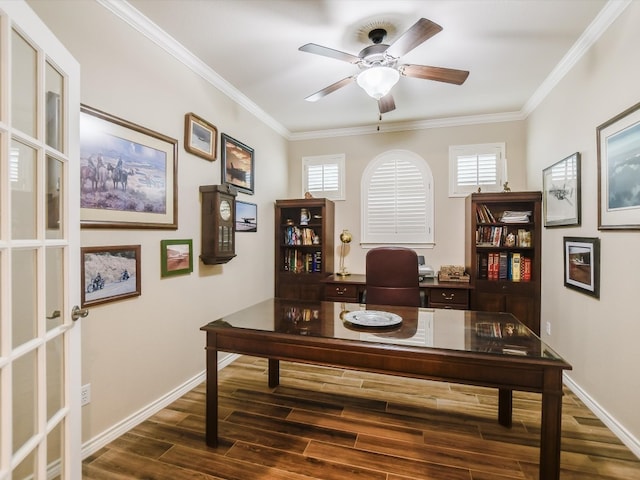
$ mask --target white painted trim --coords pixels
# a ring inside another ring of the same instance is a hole
[[[584,403],[586,407],[600,419],[612,432],[623,443],[640,459],[640,440],[637,438],[603,408],[565,372],[563,376],[564,384]]]
[[[189,380],[119,423],[86,442],[82,445],[82,459],[86,458],[107,445],[114,440],[172,403],[193,389],[205,380],[207,371],[202,371]],[[585,405],[592,412],[640,459],[640,441],[636,438],[623,426],[605,410],[564,372],[563,382]],[[219,371],[232,363],[241,356],[237,354],[230,354],[217,363]]]
[[[181,385],[154,401],[120,422],[84,443],[82,446],[82,460],[86,458],[107,445],[114,440],[155,414],[181,397],[205,381],[206,375],[206,371],[202,371]],[[241,356],[234,354],[230,354],[218,362],[218,370],[221,370]]]
[[[215,87],[279,134],[286,138],[290,135],[289,131],[272,117],[259,107],[190,51],[126,1],[120,0],[96,0],[102,6],[137,30],[205,80]]]
[[[608,28],[619,15],[625,10],[632,0],[609,0],[576,42],[560,61],[534,93],[523,107],[521,111],[525,118],[535,110],[546,97],[575,65]]]
[[[351,128],[322,130],[292,133],[249,99],[181,44],[125,0],[96,0],[99,4],[130,25],[184,64],[187,67],[207,81],[286,139],[292,141],[370,134],[382,132],[406,131],[479,124],[525,120],[608,28],[619,15],[625,10],[632,0],[609,0],[600,12],[558,64],[525,104],[520,111],[481,115],[454,117],[413,122],[404,122]]]

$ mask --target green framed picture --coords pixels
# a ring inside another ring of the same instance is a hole
[[[161,277],[165,277],[186,274],[193,272],[193,248],[191,239],[180,239],[178,240],[161,240]]]

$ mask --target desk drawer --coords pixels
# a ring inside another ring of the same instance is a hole
[[[328,301],[351,302],[358,302],[358,290],[357,285],[353,285],[329,284],[324,285],[324,299]]]
[[[431,288],[428,297],[428,306],[433,308],[469,309],[469,291],[465,289],[437,288]]]

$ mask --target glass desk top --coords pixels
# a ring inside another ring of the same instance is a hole
[[[269,299],[205,325],[202,329],[235,328],[284,334],[399,345],[410,347],[450,350],[563,361],[561,357],[515,317],[508,313],[481,312],[457,310],[365,305],[361,304],[330,302],[305,302],[281,299]],[[387,312],[386,318],[394,318],[390,326],[362,326],[347,321],[355,315],[363,311]],[[397,315],[402,318],[400,322],[395,321]]]

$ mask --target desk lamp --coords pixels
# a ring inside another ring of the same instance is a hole
[[[351,242],[352,236],[350,232],[345,228],[340,235],[341,246],[340,259],[340,266],[339,270],[337,274],[340,276],[347,276],[351,274],[348,272],[344,265],[345,250],[345,246]]]

